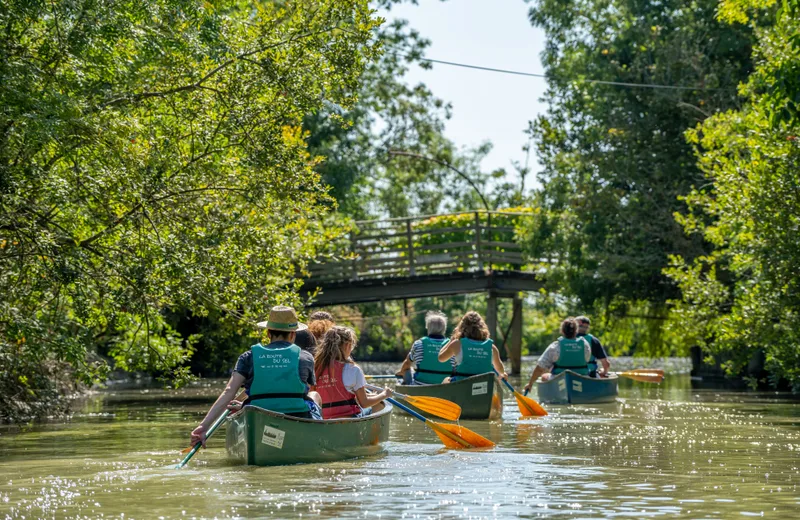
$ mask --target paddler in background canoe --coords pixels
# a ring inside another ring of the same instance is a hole
[[[352,360],[351,353],[357,342],[356,334],[351,328],[340,326],[334,326],[327,331],[317,350],[315,358],[317,384],[316,388],[322,400],[322,411],[325,419],[333,419],[343,417],[364,417],[385,408],[384,400],[392,396],[393,392],[387,388],[376,394],[366,394],[366,380],[362,369]]]
[[[508,379],[498,350],[491,339],[488,328],[480,314],[474,311],[469,311],[464,315],[453,333],[451,340],[440,351],[437,359],[441,362],[446,362],[455,356],[456,365],[453,376],[442,382],[444,383],[454,382],[458,379],[491,372],[494,368],[502,379]]]
[[[335,325],[335,321],[333,317],[330,313],[323,311],[316,311],[309,316],[306,330],[297,330],[294,343],[304,350],[314,355],[317,347],[321,342],[325,332]]]
[[[293,416],[322,420],[321,399],[318,393],[309,390],[315,384],[314,359],[309,352],[302,350],[293,343],[296,337],[296,331],[305,329],[306,325],[299,323],[295,309],[285,306],[276,306],[271,309],[268,320],[257,324],[266,331],[271,342],[265,346],[257,344],[239,356],[232,375],[225,389],[220,395],[203,420],[191,433],[191,444],[205,443],[206,432],[230,404],[237,409],[243,404],[249,404]],[[244,403],[232,402],[238,389],[243,386],[249,397]]]
[[[574,318],[568,317],[562,323],[560,329],[562,336],[550,344],[539,359],[528,383],[524,388],[524,393],[528,393],[537,379],[541,376],[545,380],[551,376],[569,370],[587,376],[589,372],[589,361],[591,357],[591,347],[586,339],[577,337],[578,323]]]
[[[308,330],[316,338],[316,345],[320,345],[326,332],[336,324],[333,316],[329,313],[325,311],[315,311],[308,317]]]
[[[599,339],[589,333],[590,325],[590,319],[586,316],[578,316],[576,320],[578,324],[578,328],[577,337],[586,339],[589,342],[591,350],[591,357],[589,361],[589,377],[607,377],[610,369],[610,363],[607,355]],[[598,370],[598,361],[602,367]]]
[[[440,384],[447,377],[452,376],[455,365],[455,358],[453,357],[443,363],[438,360],[439,351],[450,341],[446,336],[447,320],[446,315],[438,311],[427,311],[425,318],[427,336],[415,341],[408,355],[396,375],[403,379],[403,384],[407,385],[428,384]],[[414,366],[414,372],[412,378],[411,370],[412,362]]]

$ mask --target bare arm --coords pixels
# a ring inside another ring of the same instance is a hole
[[[492,355],[492,363],[494,368],[502,379],[507,379],[507,375],[505,371],[504,365],[500,357],[499,349],[494,345],[492,347],[493,350]]]
[[[604,375],[608,373],[610,369],[610,363],[607,358],[603,358],[599,360],[601,362],[603,369],[599,372]]]
[[[535,381],[542,375],[550,371],[538,365],[535,368],[527,385],[525,385],[524,390],[526,392],[530,391]]]
[[[446,345],[441,349],[438,355],[438,362],[446,362],[459,353],[461,349],[460,339],[453,339]]]
[[[234,371],[225,389],[217,399],[205,417],[192,433],[192,446],[198,442],[205,443],[205,433],[210,427],[219,417],[228,405],[234,398],[239,388],[244,384],[245,380],[244,376]]]
[[[409,354],[404,360],[400,368],[396,374],[397,375],[401,375],[403,374],[411,368],[411,365],[412,361],[410,357],[411,352],[409,352]]]
[[[392,390],[385,388],[382,392],[375,394],[367,394],[365,387],[362,387],[355,391],[356,399],[362,408],[367,408],[375,405],[385,400],[393,394]]]

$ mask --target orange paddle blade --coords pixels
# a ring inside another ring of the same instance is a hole
[[[539,403],[534,400],[515,391],[514,393],[520,412],[524,417],[537,416],[545,416],[549,414]]]
[[[647,368],[636,368],[631,370],[623,372],[624,373],[648,373],[664,375],[665,373],[663,369]]]
[[[414,396],[406,395],[401,398],[422,411],[449,421],[456,421],[460,418],[461,412],[461,407],[455,403],[444,399],[434,397],[422,396]]]
[[[429,420],[425,423],[430,426],[448,448],[456,449],[475,448],[490,448],[495,446],[494,442],[472,431],[465,427],[455,424],[449,424],[437,423]]]
[[[635,370],[618,373],[618,376],[625,377],[642,382],[660,383],[663,381],[664,377],[663,371],[636,370]]]

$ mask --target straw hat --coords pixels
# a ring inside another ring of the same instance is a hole
[[[307,325],[298,322],[298,318],[296,312],[292,307],[284,306],[276,306],[271,309],[268,320],[257,323],[258,327],[272,330],[294,332],[307,329]]]

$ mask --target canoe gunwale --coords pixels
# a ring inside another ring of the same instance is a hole
[[[552,377],[546,381],[542,381],[541,377],[535,382],[538,384],[546,384],[552,381],[556,381],[560,378],[566,377],[567,372],[574,377],[594,382],[601,381],[605,381],[618,380],[619,376],[615,373],[609,376],[604,378],[600,378],[592,377],[587,375],[579,374],[570,370],[566,370]]]
[[[326,424],[368,422],[374,420],[391,413],[393,406],[387,401],[384,409],[364,417],[345,417],[333,419],[319,420],[292,416],[255,406],[251,405],[246,405],[240,410],[230,415],[227,420],[232,420],[242,415],[248,410],[252,411],[278,419],[285,420],[291,422],[315,424]]]

